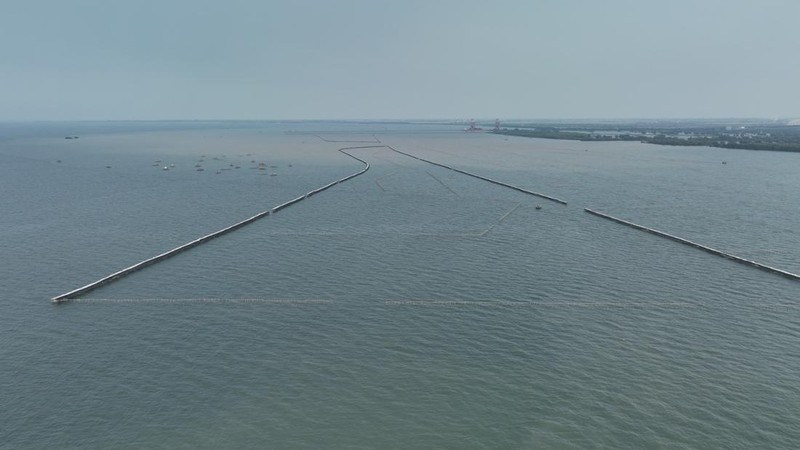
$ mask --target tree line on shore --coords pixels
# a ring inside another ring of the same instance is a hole
[[[733,131],[726,128],[686,129],[647,129],[633,130],[617,129],[610,131],[597,131],[587,128],[561,128],[549,126],[530,128],[503,128],[492,132],[496,134],[537,138],[596,142],[601,141],[634,141],[659,145],[682,146],[702,146],[737,149],[800,152],[800,127],[766,127],[750,129],[745,132],[738,130]]]

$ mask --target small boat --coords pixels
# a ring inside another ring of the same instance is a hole
[[[169,170],[169,167],[168,166],[164,166],[162,170],[167,171]]]
[[[538,204],[535,207],[536,210],[541,210],[542,208],[542,206]]]
[[[195,169],[199,172],[200,172],[205,170],[201,167],[202,168],[200,168]]]
[[[270,176],[277,176],[277,173],[272,172],[271,174],[270,172]]]

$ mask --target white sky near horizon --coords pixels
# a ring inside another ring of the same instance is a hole
[[[630,0],[368,1],[364,0],[222,1],[192,0],[3,0],[0,10],[0,120],[300,119],[573,118],[621,118],[800,117],[800,25],[800,0]]]

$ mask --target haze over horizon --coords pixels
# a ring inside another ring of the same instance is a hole
[[[201,0],[110,2],[97,0],[6,1],[0,21],[0,81],[3,87],[0,120],[173,120],[262,119],[267,120],[449,118],[535,118],[548,119],[635,118],[800,117],[797,81],[800,77],[800,61],[793,56],[800,39],[796,21],[800,14],[800,3],[787,0],[744,2],[678,0],[657,4],[624,0],[597,2],[582,0],[528,2],[513,0],[491,3],[468,0],[381,2],[354,0],[337,2],[236,0],[224,3]]]

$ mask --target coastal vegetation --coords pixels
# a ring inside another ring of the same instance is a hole
[[[784,124],[753,122],[740,122],[726,124],[688,121],[671,123],[586,123],[554,124],[550,123],[530,124],[516,124],[493,130],[496,134],[537,138],[588,141],[635,141],[660,145],[683,146],[702,146],[741,149],[795,152],[800,152],[800,126]]]

